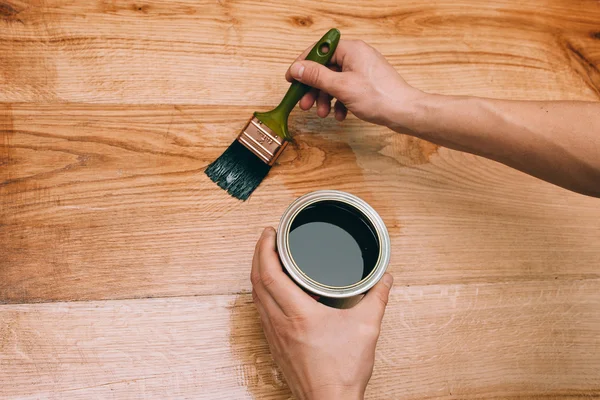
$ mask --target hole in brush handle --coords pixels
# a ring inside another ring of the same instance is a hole
[[[318,51],[319,56],[324,57],[322,56],[327,56],[330,50],[330,45],[328,42],[324,42],[319,46]]]

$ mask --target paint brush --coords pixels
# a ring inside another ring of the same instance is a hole
[[[245,201],[264,179],[275,162],[292,138],[288,130],[288,116],[300,99],[309,91],[310,87],[294,80],[278,107],[268,112],[255,112],[250,120],[234,142],[228,147],[222,155],[208,166],[205,171],[207,176],[234,197]],[[329,62],[336,48],[340,38],[340,32],[336,29],[331,29],[316,43],[305,59],[325,65]]]

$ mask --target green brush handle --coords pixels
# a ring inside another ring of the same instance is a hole
[[[298,102],[310,89],[310,87],[295,80],[291,85],[281,102],[276,108],[268,112],[263,113],[255,112],[254,115],[275,133],[285,140],[291,141],[292,138],[288,131],[287,121],[290,113]],[[314,61],[320,64],[325,65],[329,62],[337,47],[341,35],[338,29],[330,29],[316,44],[307,55],[306,60]],[[328,51],[322,54],[321,50],[325,45]]]

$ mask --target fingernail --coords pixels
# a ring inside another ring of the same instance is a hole
[[[275,232],[274,228],[270,227],[266,227],[263,231],[262,236],[270,236],[274,234],[275,234]]]
[[[298,80],[301,80],[303,75],[305,68],[302,64],[298,63],[294,63],[290,68],[290,72],[293,77]]]
[[[386,273],[383,278],[383,282],[388,288],[390,290],[393,284],[393,280],[394,280],[391,274],[388,274]]]

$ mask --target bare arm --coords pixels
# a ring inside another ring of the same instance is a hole
[[[600,197],[600,103],[564,101],[548,102],[506,101],[472,97],[462,97],[431,95],[423,95],[414,105],[412,121],[406,125],[391,123],[390,128],[397,130],[408,129],[416,136],[447,147],[486,157],[573,191],[592,196]]]
[[[287,73],[288,80],[297,79],[315,88],[300,101],[300,107],[308,111],[316,102],[318,116],[325,117],[332,111],[331,100],[337,98],[333,108],[336,120],[343,120],[349,111],[365,121],[387,126],[396,131],[411,134],[441,145],[490,158],[571,190],[600,197],[600,103],[572,102],[522,102],[426,94],[408,85],[382,55],[363,42],[341,41],[332,59],[332,70],[315,63],[303,61],[304,53]],[[258,243],[252,270],[253,295],[272,354],[282,370],[293,393],[300,399],[362,398],[373,368],[376,342],[392,282],[391,276],[386,277],[352,310],[335,310],[323,306],[298,289],[282,271],[275,249],[275,233],[267,229]]]
[[[547,102],[497,100],[473,97],[444,96],[424,93],[408,85],[379,52],[361,41],[341,41],[332,60],[337,72],[312,62],[302,61],[303,55],[289,69],[287,79],[297,79],[315,88],[300,101],[300,108],[309,109],[316,101],[318,116],[325,117],[330,113],[332,97],[338,98],[334,108],[335,118],[343,121],[348,110],[363,120],[387,126],[396,131],[410,134],[447,147],[487,157],[552,183],[580,193],[600,197],[600,103],[567,101]]]

